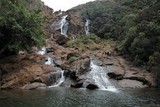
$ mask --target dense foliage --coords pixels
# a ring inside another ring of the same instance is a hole
[[[98,35],[99,37],[104,38],[113,38],[118,41],[119,48],[120,48],[122,53],[130,55],[130,59],[134,62],[135,65],[140,66],[144,66],[148,68],[149,70],[153,70],[157,72],[160,71],[160,62],[159,64],[160,58],[160,4],[159,0],[96,0],[98,1],[86,3],[88,4],[77,6],[73,9],[77,9],[78,13],[83,17],[81,18],[87,18],[91,20],[91,32],[92,32]]]
[[[0,56],[5,55],[15,54],[21,50],[25,50],[29,51],[33,45],[40,45],[44,43],[43,37],[43,33],[42,24],[44,19],[40,14],[40,8],[30,10],[29,7],[34,0],[29,0],[25,1],[19,0],[1,0],[0,3]]]

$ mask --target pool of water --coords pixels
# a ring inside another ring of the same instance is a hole
[[[58,87],[54,87],[54,88],[46,90],[42,90],[22,91],[0,91],[0,107],[160,107],[160,90],[158,89],[119,89],[119,92],[116,93],[114,92],[100,90],[96,90],[92,91],[84,89],[62,88]]]

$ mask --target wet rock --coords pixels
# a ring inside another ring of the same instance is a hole
[[[106,61],[105,65],[111,66],[115,64],[112,62],[107,62]]]
[[[52,47],[48,48],[46,48],[46,53],[54,52],[56,50]]]
[[[61,72],[52,72],[50,73],[46,76],[43,77],[47,79],[44,81],[42,81],[48,85],[46,86],[49,86],[53,84],[60,78],[61,78]]]
[[[107,74],[110,78],[118,80],[122,80],[124,75],[122,74],[115,74],[114,72],[110,72]]]
[[[135,80],[143,83],[143,85],[146,85],[151,86],[152,85],[151,82],[150,82],[143,77],[126,77],[123,79]]]
[[[36,89],[40,88],[38,89],[42,88],[46,88],[47,87],[46,84],[35,82],[36,83],[28,84],[25,85],[21,88],[25,90],[31,90]]]
[[[67,43],[68,39],[63,35],[59,34],[60,35],[55,35],[55,39],[57,40],[55,40],[57,44],[61,45],[65,45]]]
[[[83,86],[83,82],[81,82],[79,83],[74,84],[72,85],[71,83],[71,87],[76,88],[81,88]]]
[[[76,61],[71,64],[70,71],[75,72],[77,77],[78,76],[79,76],[89,71],[90,69],[90,58],[86,57],[87,58],[82,58]]]
[[[71,79],[75,80],[79,77],[76,76],[76,72],[72,72],[72,70],[69,74]]]
[[[142,82],[141,82],[134,80],[129,80],[126,79],[118,81],[118,85],[123,88],[144,88],[149,87],[147,85],[143,85]]]
[[[94,90],[99,88],[97,85],[93,84],[88,84],[86,87],[87,89]]]
[[[54,60],[53,62],[57,67],[61,67],[63,63],[63,61],[61,60]]]
[[[99,66],[103,66],[104,65],[102,61],[101,60],[97,60],[96,59],[95,64]]]

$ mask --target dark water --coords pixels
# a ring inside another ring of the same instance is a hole
[[[117,93],[106,91],[97,90],[93,91],[82,89],[62,88],[51,88],[53,89],[43,90],[21,91],[0,91],[0,107],[160,107],[160,90],[156,89],[144,89],[134,90],[136,89],[121,90]]]

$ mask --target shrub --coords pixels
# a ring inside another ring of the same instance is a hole
[[[99,43],[100,42],[100,38],[93,34],[89,34],[91,35],[83,35],[81,36],[75,40],[70,40],[67,42],[67,46],[72,47],[79,47],[84,46],[84,45],[89,43],[92,42]]]

